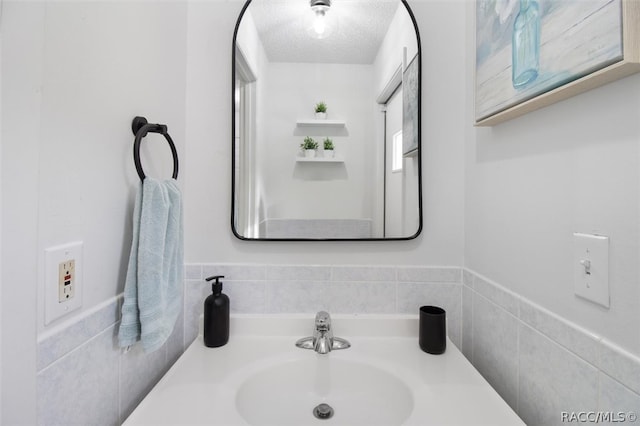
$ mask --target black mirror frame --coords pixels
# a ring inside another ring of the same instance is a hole
[[[236,231],[234,218],[235,212],[235,194],[236,186],[235,169],[236,165],[235,150],[236,129],[235,102],[234,96],[235,92],[236,58],[236,44],[239,27],[243,17],[252,0],[246,0],[237,20],[235,27],[232,41],[231,104],[232,118],[231,129],[232,133],[231,168],[231,228],[235,237],[244,241],[338,241],[405,241],[412,240],[418,237],[422,231],[423,227],[422,179],[422,65],[421,42],[420,36],[416,20],[412,10],[406,0],[399,0],[405,7],[411,19],[414,29],[417,43],[418,69],[418,142],[417,154],[418,160],[418,216],[419,222],[417,231],[412,235],[407,237],[371,238],[248,238],[241,235]]]

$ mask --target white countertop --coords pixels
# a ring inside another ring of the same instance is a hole
[[[315,357],[327,357],[331,360],[363,363],[388,372],[402,381],[409,387],[413,396],[413,409],[402,425],[524,425],[522,421],[449,340],[444,355],[430,355],[420,350],[418,343],[418,316],[394,315],[378,316],[362,315],[344,316],[336,315],[332,317],[334,336],[348,339],[353,347],[323,355],[294,347],[296,340],[311,334],[313,327],[313,315],[233,315],[231,319],[231,336],[228,344],[220,348],[206,348],[200,335],[124,423],[125,426],[146,425],[248,425],[236,409],[236,393],[240,386],[256,373],[291,362],[301,361],[314,363]],[[330,426],[339,424],[337,417],[329,420],[310,418],[309,424]],[[311,372],[308,379],[301,376],[300,380],[313,380]]]

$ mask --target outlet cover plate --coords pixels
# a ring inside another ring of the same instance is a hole
[[[82,303],[83,276],[82,272],[83,264],[83,242],[75,242],[67,244],[49,248],[45,250],[45,289],[45,326],[59,318],[81,307]],[[74,259],[74,270],[73,297],[66,300],[60,301],[59,290],[60,269],[60,264]]]
[[[580,233],[574,233],[574,251],[573,262],[574,290],[576,295],[603,306],[609,308],[610,304],[609,289],[609,238],[605,236]]]

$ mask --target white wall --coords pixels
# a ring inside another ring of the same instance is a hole
[[[236,184],[236,201],[235,208],[238,213],[235,226],[239,234],[248,237],[256,237],[258,226],[264,218],[264,210],[262,206],[262,197],[263,183],[255,178],[261,174],[261,164],[256,161],[263,147],[265,121],[264,116],[268,111],[266,107],[268,100],[266,94],[266,76],[268,68],[268,60],[257,31],[250,9],[246,9],[243,17],[242,24],[238,28],[236,39],[236,44],[250,67],[252,76],[256,80],[247,84],[237,96],[239,97],[236,108],[243,108],[243,121],[238,114],[235,121],[236,130],[236,155],[241,155],[245,160],[235,162]],[[246,129],[247,133],[241,142],[240,134],[245,132],[242,122],[255,124]],[[240,170],[252,170],[252,173],[238,174]]]
[[[245,13],[237,35],[237,42],[257,76],[258,111],[257,130],[255,176],[259,188],[264,188],[259,197],[258,203],[266,219],[310,218],[324,219],[373,218],[373,210],[374,170],[369,166],[374,160],[370,147],[373,143],[373,121],[372,66],[363,65],[290,63],[272,63],[266,58],[249,8]],[[294,161],[300,152],[299,147],[305,136],[311,136],[322,146],[323,137],[331,136],[336,146],[336,155],[349,159],[343,164],[301,164]],[[334,135],[335,129],[319,134],[317,129],[296,128],[296,120],[314,118],[314,107],[320,100],[329,104],[329,118],[347,121],[347,135]]]
[[[374,92],[377,98],[391,79],[397,69],[402,66],[406,49],[406,57],[407,65],[418,52],[418,44],[413,23],[405,6],[399,3],[397,9],[378,51],[373,65],[374,69]],[[418,166],[417,157],[405,158],[401,182],[398,176],[390,182],[399,188],[392,191],[401,192],[402,207],[398,210],[399,216],[388,221],[391,225],[386,227],[387,235],[392,236],[405,235],[413,235],[417,230],[419,223],[418,214],[418,199],[415,195],[419,191],[417,175]],[[379,146],[384,147],[384,131],[380,130],[376,134],[376,142]],[[384,177],[381,173],[377,178],[381,180],[378,185],[384,185]],[[381,159],[384,155],[384,151],[380,149],[379,154]],[[391,191],[387,181],[387,195]],[[388,207],[385,214],[389,215],[390,211]],[[389,118],[389,111],[387,111],[387,121]],[[388,206],[389,197],[385,200]],[[386,161],[390,165],[390,157]],[[396,227],[400,231],[392,231]],[[402,93],[395,94],[401,97]],[[397,101],[402,102],[401,98]]]
[[[180,155],[184,159],[184,112],[186,6],[173,3],[157,3],[150,15],[148,6],[138,2],[116,3],[70,2],[47,5],[45,27],[45,46],[43,62],[43,87],[39,177],[39,253],[48,247],[71,241],[84,240],[84,281],[88,290],[84,295],[84,307],[91,307],[122,291],[130,241],[132,199],[139,180],[133,165],[131,119],[137,115],[145,115],[150,121],[167,124]],[[162,136],[151,134],[142,141],[142,162],[146,175],[169,179],[172,168],[171,152]],[[38,313],[43,313],[41,297]],[[39,329],[44,327],[40,316]],[[40,276],[41,287],[45,277]]]
[[[413,57],[418,53],[418,48],[413,23],[409,14],[403,5],[399,4],[396,12],[391,22],[388,30],[376,56],[374,63],[375,71],[375,92],[377,97],[398,68],[402,64],[403,58],[403,47],[407,47],[407,62],[410,62]],[[409,5],[413,8],[413,2]],[[423,31],[420,27],[418,31]]]
[[[373,128],[374,119],[371,106],[375,100],[372,91],[372,67],[367,65],[293,63],[269,63],[267,72],[262,74],[266,97],[261,104],[268,109],[265,114],[263,144],[259,160],[265,189],[264,199],[269,219],[287,218],[342,219],[372,219],[373,180],[375,171],[373,153],[371,149],[374,145]],[[330,136],[334,142],[336,156],[344,157],[345,163],[316,164],[299,163],[295,161],[305,136],[311,136],[321,147],[325,136]],[[346,121],[347,136],[333,136],[331,132],[318,134],[318,129],[296,128],[297,119],[313,119],[316,102],[325,101],[328,106],[328,119]]]
[[[3,5],[2,28],[2,154],[2,205],[12,207],[3,209],[2,220],[2,265],[12,265],[12,269],[2,268],[3,297],[2,302],[2,424],[35,424],[35,400],[36,392],[35,377],[37,258],[37,215],[40,107],[41,97],[42,64],[44,16],[44,6],[36,3],[20,4],[6,1]],[[7,298],[8,290],[12,295],[11,299]]]
[[[550,310],[638,354],[640,350],[640,334],[637,330],[640,323],[639,249],[640,155],[640,75],[632,76],[491,128],[473,128],[469,125],[473,120],[473,25],[469,24],[467,35],[467,109],[465,118],[467,139],[465,193],[465,265]],[[605,309],[574,296],[572,276],[572,232],[599,233],[610,237],[610,309]],[[473,4],[468,2],[467,21],[473,23]]]
[[[84,241],[84,296],[82,309],[54,323],[54,327],[122,292],[130,241],[132,196],[138,180],[133,163],[131,121],[135,115],[146,115],[150,121],[167,123],[182,160],[185,156],[186,4],[159,2],[151,7],[143,2],[5,2],[3,6],[2,71],[3,103],[2,226],[2,264],[13,268],[3,268],[2,349],[3,422],[7,424],[35,424],[36,334],[44,332],[43,255],[45,248],[77,240]],[[166,177],[171,175],[170,151],[163,138],[153,135],[143,141],[143,165],[148,176]]]
[[[445,69],[438,63],[425,60],[423,72],[423,170],[425,227],[421,236],[409,242],[297,243],[272,243],[239,241],[232,235],[230,226],[231,100],[231,43],[235,22],[243,3],[239,2],[193,2],[189,6],[188,43],[187,126],[186,195],[186,262],[220,262],[303,263],[461,265],[463,249],[464,118],[459,108],[466,102],[464,60],[458,53],[465,50],[465,4],[457,2],[416,1],[410,3],[422,32],[423,51],[453,65]],[[446,45],[440,42],[440,34],[449,35]],[[450,15],[454,17],[451,22],[441,17]]]
[[[404,178],[403,195],[403,215],[402,219],[403,231],[403,235],[411,235],[417,231],[419,224],[419,198],[415,195],[419,193],[418,160],[417,155],[405,157],[403,163],[403,174]]]
[[[256,72],[261,69],[261,61],[264,54],[264,50],[256,28],[251,10],[248,8],[243,16],[242,25],[239,26],[236,38],[236,45],[240,48],[253,72]]]

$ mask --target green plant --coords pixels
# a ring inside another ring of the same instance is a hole
[[[324,101],[320,101],[322,102],[317,103],[315,108],[315,112],[318,113],[326,113],[327,109],[327,106],[325,102]]]
[[[304,142],[299,146],[304,150],[314,150],[318,148],[318,143],[312,138],[308,136],[304,138]]]
[[[328,138],[325,138],[323,142],[324,148],[324,150],[334,150],[334,145],[332,139]]]

